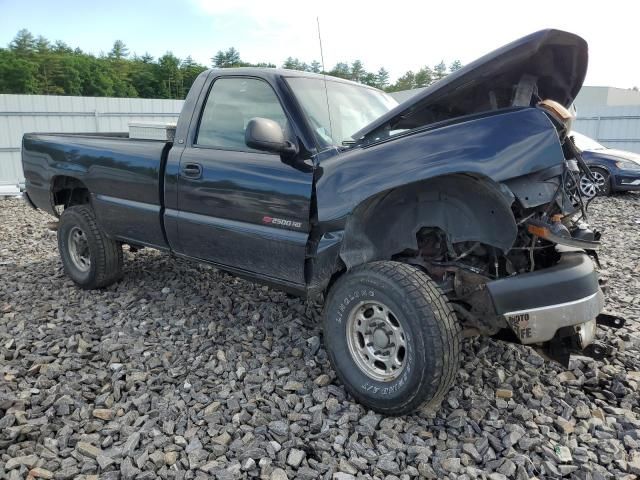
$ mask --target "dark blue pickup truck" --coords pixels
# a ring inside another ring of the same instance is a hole
[[[569,135],[572,117],[567,109],[581,87],[587,67],[587,45],[580,37],[554,29],[528,35],[475,61],[400,105],[381,91],[344,80],[296,71],[246,68],[206,71],[197,78],[183,106],[173,141],[138,140],[123,134],[26,134],[22,143],[27,202],[59,217],[58,240],[64,271],[82,288],[102,288],[120,279],[123,267],[122,245],[153,248],[217,267],[300,295],[325,297],[324,342],[339,378],[358,401],[380,412],[399,415],[425,404],[436,406],[455,379],[463,334],[489,335],[535,347],[549,357],[565,363],[574,350],[598,357],[607,349],[594,340],[598,321],[616,327],[622,320],[601,313],[605,304],[593,263],[600,235],[588,227],[578,180],[589,171]]]

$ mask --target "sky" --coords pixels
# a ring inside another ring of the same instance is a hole
[[[294,0],[156,0],[152,2],[132,0],[89,1],[85,0],[0,0],[0,46],[6,46],[20,29],[24,28],[52,40],[61,40],[72,46],[93,53],[108,52],[116,39],[123,40],[131,52],[141,55],[147,52],[156,57],[170,50],[181,59],[189,55],[195,60],[210,67],[213,54],[232,46],[239,50],[244,61],[281,63],[289,56],[308,62],[320,59],[316,18],[319,18],[325,65],[328,69],[340,61],[361,60],[369,72],[385,66],[393,80],[408,70],[416,71],[425,65],[433,66],[443,60],[448,64],[457,59],[465,64],[502,45],[534,31],[546,28],[558,28],[579,34],[589,42],[589,66],[585,85],[610,86],[625,88],[640,86],[640,3],[636,0],[583,1],[565,0],[540,0],[529,2],[488,0],[480,1],[413,1],[393,2],[333,0],[314,1]]]

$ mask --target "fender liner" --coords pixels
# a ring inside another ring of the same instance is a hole
[[[505,252],[511,248],[517,236],[517,227],[511,208],[514,197],[508,188],[488,178],[470,174],[461,173],[436,177],[381,193],[365,201],[353,210],[346,223],[344,239],[340,251],[340,257],[348,269],[374,260],[385,259],[407,250],[417,250],[417,232],[424,227],[438,227],[447,233],[449,240],[453,243],[465,241],[478,241],[495,247]]]

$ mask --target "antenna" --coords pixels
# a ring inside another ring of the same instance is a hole
[[[329,127],[329,134],[333,140],[333,135],[331,115],[330,106],[328,95],[328,91],[325,66],[324,60],[322,43],[320,29],[319,17],[316,17],[317,23],[318,36],[320,49],[321,60],[323,76],[327,108],[328,113]]]

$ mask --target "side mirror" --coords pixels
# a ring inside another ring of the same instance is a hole
[[[257,117],[249,120],[245,132],[245,142],[248,147],[255,149],[288,156],[294,156],[297,152],[297,147],[291,142],[286,140],[284,131],[278,123],[270,119]]]

